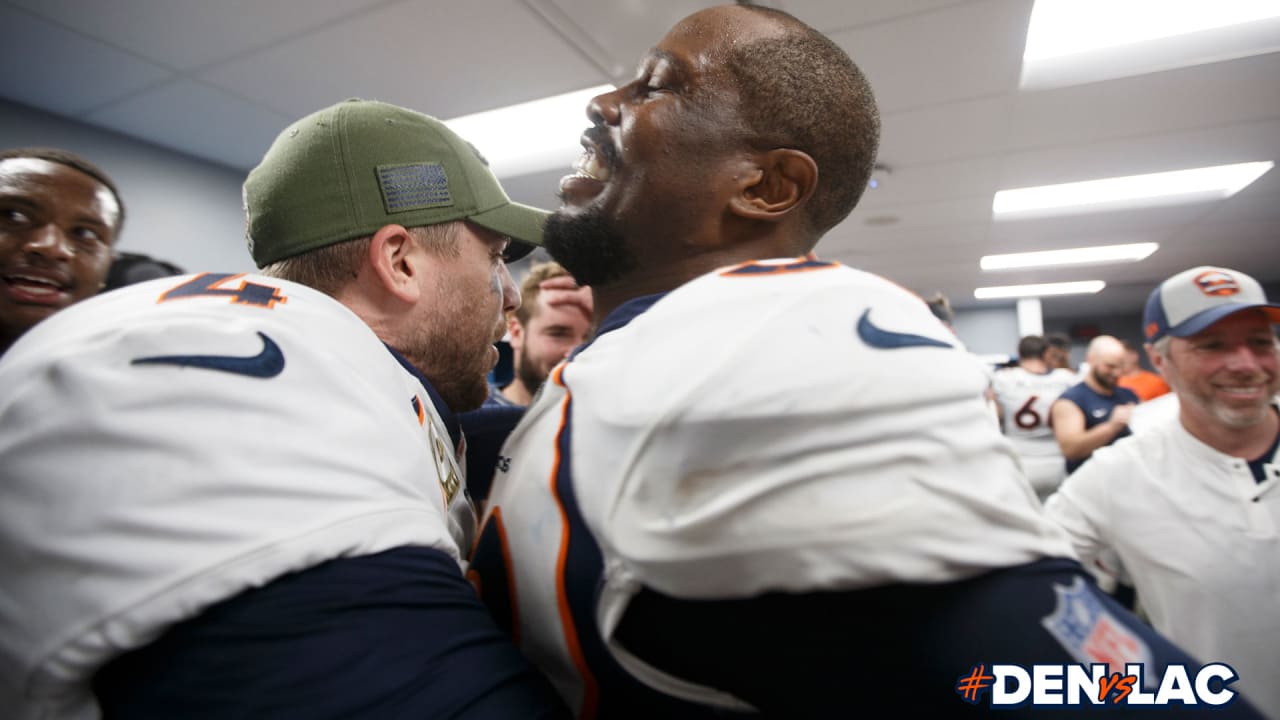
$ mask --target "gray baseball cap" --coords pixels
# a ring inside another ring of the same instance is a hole
[[[1224,317],[1244,310],[1263,309],[1274,323],[1280,323],[1280,305],[1268,302],[1261,285],[1251,276],[1235,270],[1211,266],[1200,266],[1179,273],[1165,280],[1151,293],[1145,306],[1143,328],[1147,342],[1153,342],[1165,336],[1184,337],[1196,334]]]

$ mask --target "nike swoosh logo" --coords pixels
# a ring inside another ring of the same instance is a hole
[[[896,332],[883,329],[877,326],[869,320],[870,308],[861,315],[857,325],[857,333],[860,339],[869,346],[881,349],[897,349],[909,347],[934,347],[952,349],[952,345],[929,337],[913,334]]]
[[[281,373],[285,365],[284,357],[278,345],[264,333],[258,331],[257,335],[262,338],[264,345],[263,350],[256,355],[248,357],[217,355],[175,355],[138,358],[131,361],[132,365],[153,364],[172,365],[201,368],[260,378],[271,378]]]

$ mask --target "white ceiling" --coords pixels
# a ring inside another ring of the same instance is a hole
[[[861,65],[875,87],[885,121],[880,159],[892,172],[819,247],[820,255],[883,274],[925,295],[940,290],[958,307],[980,307],[971,292],[978,285],[1087,279],[1105,279],[1109,287],[1094,297],[1044,299],[1045,315],[1056,317],[1136,313],[1149,290],[1164,277],[1193,265],[1211,263],[1246,270],[1268,284],[1280,284],[1280,168],[1228,200],[1146,210],[992,223],[990,206],[998,189],[1247,161],[1280,160],[1280,52],[1071,87],[1020,93],[1018,83],[1031,0],[770,0],[830,35]],[[238,169],[254,165],[277,132],[297,117],[347,97],[378,98],[447,118],[627,78],[642,52],[682,16],[712,3],[680,0],[1,0],[0,96]],[[985,275],[977,267],[981,254],[1140,241],[1159,241],[1162,249],[1141,264]],[[554,208],[554,189],[563,169],[503,179],[514,199]]]

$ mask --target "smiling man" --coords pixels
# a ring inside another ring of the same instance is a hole
[[[514,379],[500,391],[505,399],[514,405],[527,406],[554,367],[573,350],[586,340],[591,326],[591,309],[582,305],[562,302],[553,305],[554,292],[544,292],[542,284],[555,278],[568,277],[568,271],[554,262],[535,265],[522,283],[521,292],[522,302],[520,307],[508,316],[507,329],[513,354]]]
[[[915,295],[884,279],[812,256],[816,242],[850,213],[867,184],[876,154],[880,119],[867,81],[840,46],[785,12],[734,4],[685,17],[644,57],[634,80],[591,100],[579,171],[561,182],[563,206],[548,222],[545,247],[595,295],[599,332],[553,372],[503,450],[470,570],[489,607],[582,718],[687,718],[754,709],[766,717],[952,717],[967,709],[955,679],[981,662],[1068,663],[1111,660],[1082,639],[1104,628],[1152,671],[1189,659],[1091,587],[1061,531],[1047,520],[985,404],[986,371]]]
[[[112,260],[114,246],[124,219],[124,206],[112,180],[93,164],[69,152],[48,148],[23,148],[0,152],[0,356],[27,330],[56,312],[97,293],[101,289]]]
[[[1048,514],[1066,529],[1083,561],[1109,548],[1119,555],[1154,626],[1201,659],[1227,662],[1241,674],[1240,688],[1272,717],[1280,717],[1280,615],[1280,465],[1276,454],[1280,436],[1280,366],[1274,325],[1280,322],[1280,305],[1268,301],[1256,279],[1233,269],[1203,266],[1167,278],[1151,295],[1145,308],[1144,325],[1151,361],[1177,395],[1180,413],[1095,454],[1047,503]]]

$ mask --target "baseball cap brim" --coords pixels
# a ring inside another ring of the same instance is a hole
[[[538,247],[542,246],[543,229],[550,213],[533,207],[513,202],[467,217],[470,221],[511,238],[511,243],[507,251],[507,260],[511,262],[521,259]]]
[[[1177,337],[1186,337],[1200,332],[1222,319],[1236,313],[1254,309],[1259,309],[1265,312],[1273,324],[1280,324],[1280,304],[1261,304],[1231,303],[1212,307],[1193,316],[1176,326],[1170,328],[1162,334]]]

